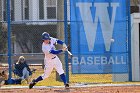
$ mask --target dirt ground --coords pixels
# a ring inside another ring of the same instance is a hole
[[[22,89],[23,88],[17,89],[0,89],[0,93],[140,93],[140,86],[125,86],[113,87],[115,86],[111,87],[112,86],[108,87],[107,86],[105,87],[94,87],[74,88],[67,89],[67,90],[63,88],[50,88],[44,89],[46,88],[40,89],[42,88],[27,89],[26,88]]]

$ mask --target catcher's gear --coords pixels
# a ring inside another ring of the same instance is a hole
[[[29,85],[29,89],[33,88],[33,87],[36,83],[34,79]]]
[[[43,32],[42,35],[42,40],[50,40],[51,39],[49,34],[47,32]]]

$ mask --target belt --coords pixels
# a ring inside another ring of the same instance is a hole
[[[56,57],[56,56],[52,58],[53,59],[57,58]]]

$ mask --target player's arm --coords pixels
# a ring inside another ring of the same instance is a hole
[[[49,49],[49,47],[44,47],[43,45],[42,50],[45,54],[51,53],[52,54],[59,54],[64,51],[66,50],[64,49],[57,50],[53,49]]]
[[[50,53],[55,54],[61,54],[59,53],[63,52],[67,50],[67,48],[63,48],[59,50],[53,50],[53,49],[49,51]]]
[[[62,52],[66,51],[66,48],[63,48],[59,50],[52,49],[50,50],[46,49],[42,49],[45,54],[49,53],[54,54],[60,54]]]
[[[52,54],[59,54],[64,51],[62,50],[50,50],[49,52]]]
[[[63,41],[58,39],[57,42],[58,44],[63,45],[63,48],[67,48],[67,46]]]
[[[55,44],[59,44],[63,46],[63,48],[67,48],[67,45],[64,43],[65,42],[56,38],[51,38],[52,42]]]
[[[57,43],[61,45],[65,44],[64,43],[63,41],[58,39],[59,40],[56,40]]]

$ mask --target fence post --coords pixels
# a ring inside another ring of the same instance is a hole
[[[68,35],[67,26],[68,28],[67,23],[67,0],[64,0],[64,27],[65,41],[66,45],[68,45]],[[69,68],[68,57],[68,53],[65,53],[65,64],[66,70],[65,68],[66,73],[66,77],[68,84],[69,82]]]
[[[130,0],[128,0],[128,15],[127,13],[128,17],[128,51],[129,55],[128,53],[129,65],[129,79],[128,77],[129,81],[132,81],[132,66],[131,53],[131,24],[130,11]]]
[[[7,32],[8,30],[8,61],[9,75],[8,82],[11,83],[12,74],[11,71],[12,73],[11,60],[11,36],[10,23],[11,25],[10,20],[11,22],[10,17],[10,13],[11,15],[10,8],[10,0],[7,0],[7,21],[8,25],[7,28],[8,26]]]

